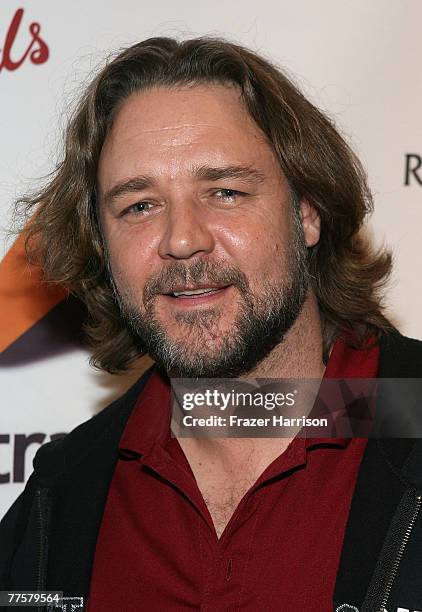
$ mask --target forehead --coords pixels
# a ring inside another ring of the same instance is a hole
[[[227,163],[256,164],[261,163],[276,163],[275,156],[263,133],[248,113],[237,88],[230,85],[213,84],[184,87],[157,87],[134,94],[123,103],[115,118],[102,150],[99,167],[99,184],[114,182],[138,171],[177,174],[188,171],[190,164],[212,163],[220,165]]]

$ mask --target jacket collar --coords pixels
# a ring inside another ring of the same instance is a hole
[[[381,553],[382,546],[397,508],[406,490],[411,487],[422,488],[422,439],[377,439],[369,439],[359,472],[346,530],[336,583],[334,600],[339,604],[347,604],[360,608],[364,600]],[[422,378],[422,342],[403,337],[397,331],[380,339],[380,351],[379,378]],[[352,607],[342,608],[338,609],[357,609]]]
[[[402,336],[397,331],[391,334],[382,336],[380,342],[379,378],[394,379],[405,378],[422,379],[422,342]],[[397,477],[410,486],[422,489],[422,474],[421,465],[422,441],[418,438],[399,438],[391,439],[381,437],[378,441],[379,449],[388,464]],[[416,409],[421,400],[422,382],[419,386],[409,386],[409,391],[406,395],[406,401],[409,406]],[[394,402],[395,398],[390,398],[388,403]],[[396,405],[395,409],[399,410],[400,406]],[[392,388],[394,392],[394,382]]]
[[[81,466],[88,465],[92,455],[100,454],[107,464],[107,458],[114,455],[124,428],[138,397],[142,391],[154,368],[150,368],[126,393],[89,420],[83,423],[61,439],[56,440],[41,447],[34,458],[34,468],[37,481],[43,486],[52,487],[71,475],[74,470],[79,471]]]

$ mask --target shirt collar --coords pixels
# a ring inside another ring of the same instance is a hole
[[[171,390],[169,378],[155,368],[144,388],[129,419],[119,444],[119,449],[124,450],[128,449],[143,456],[147,455],[155,444],[165,447],[170,435],[170,424],[171,420],[170,403],[170,394]],[[379,351],[378,344],[362,350],[355,349],[343,339],[338,339],[334,344],[323,378],[373,378],[377,376],[378,369]],[[306,450],[322,446],[346,448],[350,442],[350,438],[307,438],[299,445]]]
[[[169,436],[171,415],[170,410],[170,383],[168,378],[155,367],[142,392],[138,399],[127,424],[119,444],[119,449],[129,449],[144,456],[148,454],[155,443],[165,446]]]

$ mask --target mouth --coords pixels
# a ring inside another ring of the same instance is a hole
[[[230,289],[231,285],[217,286],[204,286],[175,287],[173,291],[162,295],[166,298],[171,300],[173,304],[177,303],[184,306],[191,306],[203,304],[209,304],[221,297]]]

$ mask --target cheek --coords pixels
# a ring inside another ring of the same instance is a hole
[[[107,246],[109,254],[110,264],[113,277],[119,289],[129,288],[137,292],[143,288],[146,279],[152,268],[152,255],[153,247],[146,243],[133,233],[126,233],[123,239],[116,231],[107,237]]]
[[[256,223],[242,224],[242,231],[239,231],[240,223],[234,225],[230,228],[221,228],[220,235],[222,244],[231,261],[236,265],[252,279],[261,280],[267,276],[272,276],[272,270],[280,270],[280,266],[287,260],[287,254],[281,230],[276,224],[270,225],[257,222]]]

